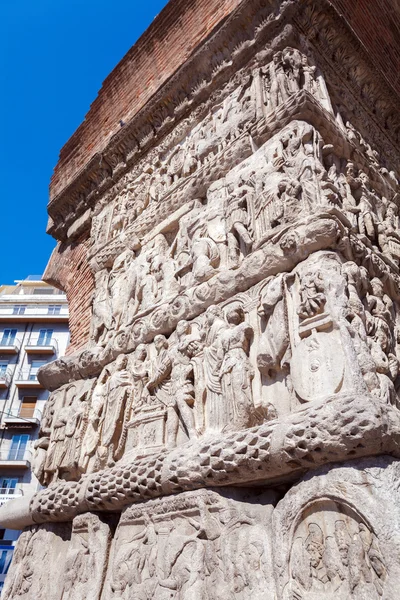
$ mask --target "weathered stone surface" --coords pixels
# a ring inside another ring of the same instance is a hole
[[[181,49],[182,66],[111,139],[95,140],[101,154],[92,154],[78,176],[64,154],[52,187],[49,230],[60,241],[45,273],[67,291],[71,302],[72,342],[69,355],[41,369],[39,379],[51,392],[42,422],[34,469],[44,487],[26,504],[0,510],[7,527],[36,524],[24,532],[14,566],[16,584],[8,582],[7,597],[38,598],[28,571],[43,583],[40,599],[141,600],[244,600],[397,599],[400,580],[397,481],[400,456],[400,332],[399,131],[398,101],[385,77],[373,70],[369,58],[329,1],[244,1],[220,3],[209,38],[190,55]],[[31,566],[32,540],[47,537],[52,558],[68,544],[54,571],[60,582],[59,592],[48,588],[49,577],[38,562]],[[188,24],[202,2],[196,1],[185,16]],[[70,148],[80,147],[75,135]],[[195,27],[196,40],[204,35]]]

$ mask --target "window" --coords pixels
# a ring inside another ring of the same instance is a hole
[[[0,344],[0,345],[7,346],[12,346],[14,343],[16,337],[17,331],[17,329],[6,329],[3,331],[2,338]]]
[[[53,287],[41,287],[39,288],[34,288],[33,290],[33,294],[36,295],[53,295],[55,290],[54,289]]]
[[[49,305],[48,308],[48,314],[51,315],[59,315],[61,311],[61,305]]]
[[[27,306],[25,305],[14,305],[13,310],[13,314],[16,315],[21,315],[25,314],[25,311]]]
[[[2,480],[1,478],[0,493],[3,494],[13,494],[15,490],[18,483],[18,478],[3,478]],[[1,535],[0,539],[2,539]]]
[[[21,434],[19,435],[15,435],[12,437],[11,444],[8,456],[8,460],[23,460],[29,439],[29,434]]]
[[[8,362],[0,362],[0,378],[4,379],[5,376],[7,371],[8,366]]]
[[[11,562],[13,554],[13,548],[4,549],[4,541],[3,540],[2,545],[3,547],[0,547],[0,574],[7,574],[9,566]],[[4,582],[0,582],[0,592],[1,592],[3,588]]]
[[[31,418],[34,416],[34,412],[36,407],[37,397],[35,396],[24,396],[22,400],[21,407],[20,406],[19,416],[25,418]]]
[[[51,344],[51,341],[53,333],[53,329],[41,329],[39,332],[38,342],[38,346],[47,346]]]
[[[37,373],[39,369],[42,365],[47,364],[47,360],[33,360],[31,364],[31,366],[28,379],[31,381],[35,381],[37,377]]]

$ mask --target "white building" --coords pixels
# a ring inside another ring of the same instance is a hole
[[[69,339],[67,298],[64,293],[41,281],[40,276],[29,276],[26,280],[16,281],[14,286],[4,285],[0,287],[0,505],[15,497],[34,493],[41,486],[29,467],[34,441],[38,437],[40,418],[49,392],[42,388],[37,379],[37,372],[40,366],[65,354]],[[0,593],[2,588],[18,532],[2,529],[0,523]]]

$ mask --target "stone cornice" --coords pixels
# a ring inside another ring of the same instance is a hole
[[[352,59],[365,65],[367,58],[360,43],[355,43],[350,30],[326,0],[316,6],[314,1],[288,0],[284,2],[270,0],[267,5],[259,0],[247,0],[240,5],[223,24],[155,95],[132,119],[129,123],[113,136],[104,152],[95,155],[70,185],[50,202],[48,208],[50,216],[48,230],[56,239],[67,240],[68,231],[75,220],[94,207],[100,198],[130,169],[169,133],[180,122],[198,107],[202,105],[213,90],[227,80],[261,50],[280,31],[285,33],[284,24],[290,22],[309,32],[313,25],[324,16],[331,28],[322,28],[317,39],[313,40],[318,50],[326,53],[329,48],[340,61],[340,50],[347,46],[358,54]],[[375,122],[380,122],[380,128],[387,143],[394,149],[393,143],[389,142],[390,136],[395,139],[399,127],[396,104],[391,90],[377,71],[353,68],[349,70],[348,85],[360,99]],[[230,39],[228,47],[222,42]],[[300,9],[296,18],[296,9]],[[379,102],[379,111],[375,108]]]

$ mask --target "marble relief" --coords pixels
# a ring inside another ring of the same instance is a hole
[[[300,15],[293,3],[269,2],[267,8],[249,0],[237,8],[236,20],[248,9],[239,38],[222,44],[206,64],[214,70],[211,83],[198,67],[189,88],[176,99],[174,90],[145,124],[129,131],[129,144],[112,140],[92,172],[86,225],[87,260],[94,278],[88,346],[42,368],[39,378],[52,391],[45,407],[32,467],[43,488],[30,500],[23,517],[32,525],[21,536],[4,593],[5,598],[27,600],[264,600],[395,600],[399,585],[398,442],[400,434],[400,287],[399,180],[392,169],[393,139],[377,120],[391,116],[381,98],[379,111],[352,106],[356,86],[368,80],[350,69],[345,85],[337,86],[328,63],[338,56],[337,44],[347,32],[323,29],[309,40],[304,32],[320,18],[307,0]],[[33,554],[60,576],[57,590],[46,572],[37,577]],[[324,40],[337,54],[317,50]],[[260,22],[251,18],[255,4],[260,17]],[[251,22],[253,38],[245,38]],[[84,181],[80,193],[87,200]],[[370,122],[361,127],[364,114]]]

